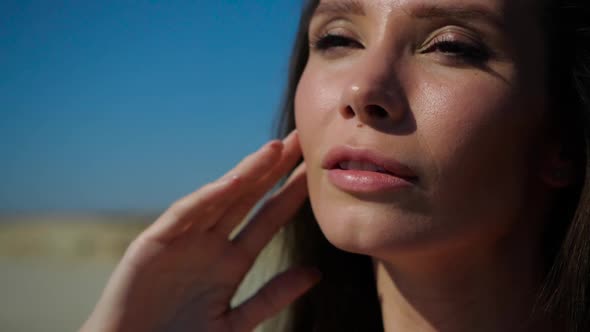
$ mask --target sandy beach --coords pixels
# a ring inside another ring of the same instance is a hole
[[[127,215],[115,216],[96,215],[40,216],[12,216],[8,217],[0,215],[0,295],[0,332],[50,332],[77,331],[91,311],[114,268],[129,244],[156,217]],[[256,264],[261,267],[246,276],[234,299],[238,303],[249,297],[263,282],[271,278],[276,271],[275,266],[282,266],[283,262],[277,246],[272,241],[261,254]]]
[[[0,331],[15,332],[29,332],[76,331],[90,312],[115,265],[129,243],[147,224],[140,218],[85,216],[69,216],[65,217],[51,216],[23,216],[0,219],[0,299]]]

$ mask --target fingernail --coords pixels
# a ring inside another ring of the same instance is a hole
[[[279,140],[273,140],[269,142],[264,146],[264,149],[277,149],[283,146],[283,142]]]
[[[240,177],[238,174],[233,174],[225,177],[222,181],[223,184],[228,184],[228,185],[239,181]]]
[[[284,141],[285,141],[297,135],[297,130],[295,129],[289,133],[283,140]]]

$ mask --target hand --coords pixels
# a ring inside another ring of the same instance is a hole
[[[250,331],[267,318],[277,313],[314,285],[319,279],[318,272],[310,268],[294,268],[275,277],[251,298],[235,308],[230,308],[230,301],[240,283],[260,252],[282,225],[292,217],[307,195],[305,164],[300,164],[284,185],[265,203],[251,220],[232,240],[229,235],[251,209],[278,180],[294,167],[301,155],[297,135],[294,131],[283,141],[272,141],[242,161],[224,176],[177,201],[132,242],[110,279],[95,309],[81,331]]]

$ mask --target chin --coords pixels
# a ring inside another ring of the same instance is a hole
[[[431,226],[425,218],[410,211],[406,211],[395,205],[358,200],[352,198],[332,197],[325,195],[318,195],[322,198],[311,195],[311,205],[319,226],[329,242],[336,247],[344,251],[372,256],[389,256],[422,247],[429,241]]]

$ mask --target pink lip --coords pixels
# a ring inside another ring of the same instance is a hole
[[[341,190],[353,193],[364,193],[387,192],[413,186],[417,180],[416,174],[407,166],[392,158],[388,158],[376,151],[362,148],[355,148],[347,146],[340,146],[330,150],[322,161],[322,168],[327,169],[329,181]],[[338,168],[340,163],[346,161],[360,161],[372,163],[386,170],[387,173],[359,170],[346,170]]]

